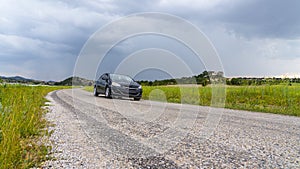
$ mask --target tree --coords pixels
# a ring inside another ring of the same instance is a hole
[[[241,82],[239,78],[232,78],[231,80],[231,84],[234,85],[241,85]]]

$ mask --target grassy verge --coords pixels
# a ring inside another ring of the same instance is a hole
[[[93,88],[94,90],[93,86],[86,86],[85,85],[84,90],[91,92],[93,92]]]
[[[47,122],[43,117],[45,111],[42,107],[47,100],[43,97],[51,91],[63,88],[64,87],[33,86],[11,85],[0,85],[0,169],[15,168],[28,168],[36,166],[46,159],[46,155],[48,154],[49,147],[45,146],[41,140],[42,137],[48,135],[46,128]]]
[[[225,106],[226,108],[244,110],[264,112],[297,116],[300,116],[300,86],[298,85],[289,86],[285,85],[276,85],[272,86],[226,86],[226,97]],[[182,87],[181,89],[177,86],[143,86],[143,98],[146,99],[156,100],[160,101],[164,97],[168,102],[196,104],[196,105],[211,106],[211,101],[212,91],[211,87],[201,87],[197,88],[187,87]],[[162,92],[152,92],[157,90]]]
[[[300,85],[294,84],[291,86],[284,85],[248,86],[226,86],[226,94],[225,107],[232,109],[255,111],[289,115],[300,116]],[[178,103],[197,104],[196,105],[210,106],[212,97],[212,90],[210,86],[204,87],[183,87],[181,88],[177,86],[143,86],[143,99],[161,101],[165,100],[169,102]],[[90,87],[86,87],[85,90],[92,92],[94,88]]]
[[[300,86],[293,86],[279,85],[277,86],[265,86],[245,87],[231,88],[227,91],[226,102],[226,107],[236,109],[251,110],[255,111],[268,112],[279,114],[291,115],[296,116],[300,116]]]

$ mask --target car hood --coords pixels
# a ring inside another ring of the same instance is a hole
[[[137,88],[141,85],[140,84],[136,82],[127,83],[125,82],[119,82],[119,84],[123,87]]]

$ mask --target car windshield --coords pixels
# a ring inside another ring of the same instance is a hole
[[[113,82],[122,83],[130,83],[134,81],[129,77],[124,75],[113,74],[110,74],[110,77]]]

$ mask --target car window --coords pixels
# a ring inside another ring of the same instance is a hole
[[[98,80],[99,81],[105,81],[103,80],[108,78],[106,78],[107,76],[108,75],[104,74],[100,76]]]
[[[101,76],[100,79],[101,80],[107,80],[108,78],[109,77],[105,74]]]
[[[115,74],[111,74],[110,77],[113,82],[124,83],[129,83],[133,82],[133,79],[132,79],[128,76]]]

